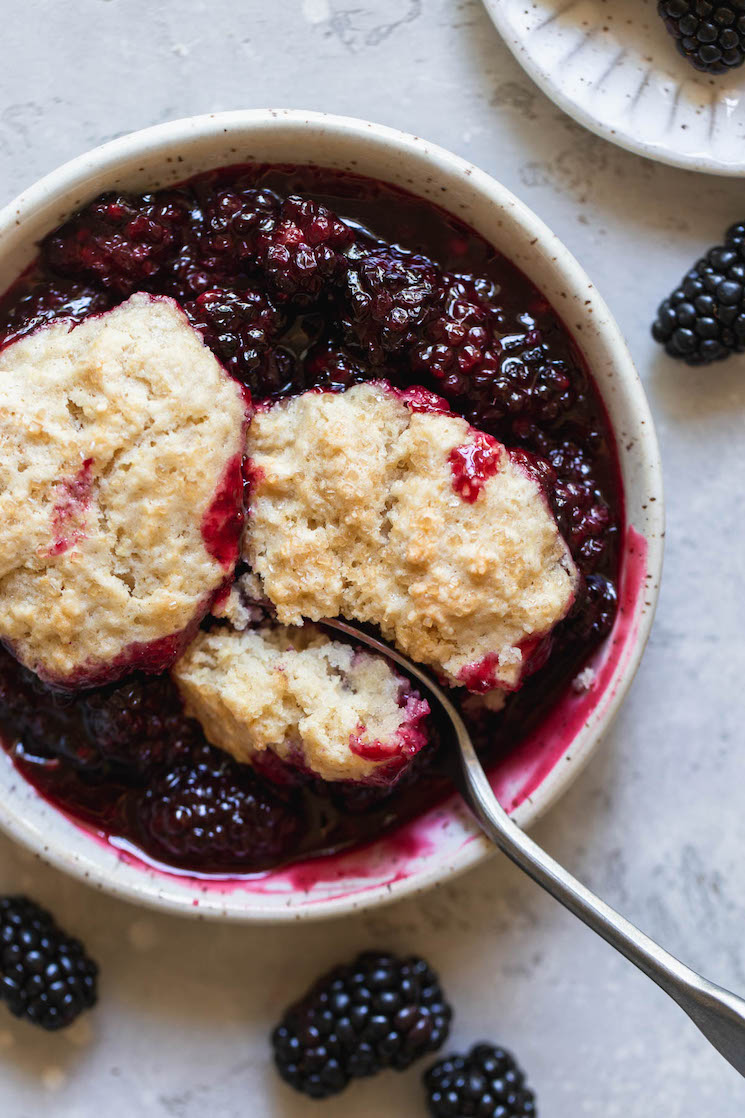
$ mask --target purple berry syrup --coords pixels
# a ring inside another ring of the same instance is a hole
[[[417,407],[439,410],[438,396],[485,435],[452,458],[454,487],[468,501],[475,501],[486,477],[499,467],[492,439],[502,442],[538,476],[585,581],[569,617],[530,651],[532,675],[499,713],[466,701],[462,710],[487,761],[510,751],[543,721],[612,628],[616,612],[620,533],[623,528],[623,504],[615,446],[608,419],[584,360],[558,315],[525,276],[472,230],[439,208],[403,191],[362,177],[319,169],[244,165],[199,176],[180,187],[141,196],[103,195],[44,241],[39,258],[0,302],[0,346],[56,319],[79,321],[143,290],[176,298],[224,365],[259,402],[317,387],[340,390],[365,380],[386,379]],[[71,694],[51,689],[0,649],[0,723],[4,746],[19,770],[46,798],[80,822],[158,862],[201,874],[251,873],[372,840],[442,800],[450,789],[442,754],[448,747],[433,715],[427,728],[431,740],[391,788],[323,784],[304,773],[281,781],[237,764],[206,744],[199,725],[185,716],[170,676],[133,673],[121,681]],[[235,555],[240,522],[235,515],[234,492],[241,483],[240,463],[234,462],[202,528],[212,552],[229,569]],[[492,666],[474,664],[474,691]],[[251,463],[243,463],[243,486],[250,488]]]

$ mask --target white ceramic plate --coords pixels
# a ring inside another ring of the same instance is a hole
[[[641,657],[652,622],[661,570],[663,526],[661,470],[652,420],[644,393],[618,328],[593,284],[564,246],[538,218],[494,179],[451,153],[412,136],[368,122],[305,112],[250,110],[180,120],[126,136],[76,159],[31,187],[0,212],[0,291],[4,290],[33,259],[39,238],[103,189],[143,189],[165,185],[207,169],[242,162],[296,162],[352,171],[387,181],[437,203],[463,219],[519,266],[559,311],[592,370],[616,435],[625,497],[626,522],[621,548],[620,608],[615,627],[594,662],[595,678],[589,689],[574,693],[571,687],[544,722],[489,773],[501,801],[521,825],[529,825],[561,795],[593,752],[625,695]],[[303,863],[250,878],[202,879],[156,867],[69,819],[41,798],[0,749],[0,826],[48,861],[97,886],[135,901],[183,914],[249,921],[278,922],[345,914],[419,892],[481,861],[494,850],[456,796],[375,843],[326,860]]]
[[[693,170],[725,175],[745,175],[745,67],[717,77],[699,73],[681,56],[658,15],[656,0],[483,0],[493,20],[515,57],[541,88],[561,108],[589,129],[621,146],[652,159]]]

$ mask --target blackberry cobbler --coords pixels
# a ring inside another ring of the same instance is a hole
[[[372,626],[448,684],[487,760],[511,749],[543,719],[610,631],[614,621],[622,503],[612,431],[591,377],[560,318],[524,276],[468,227],[435,206],[395,188],[350,174],[289,166],[244,165],[203,174],[177,187],[146,194],[103,194],[45,238],[36,261],[0,303],[0,421],[5,461],[0,470],[0,720],[5,748],[24,777],[70,816],[149,860],[203,874],[251,873],[368,840],[432,805],[449,791],[440,726],[425,697],[386,661],[324,630],[322,618],[341,615]]]

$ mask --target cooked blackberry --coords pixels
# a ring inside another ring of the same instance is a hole
[[[423,1055],[437,1050],[447,1038],[452,1012],[445,1000],[436,976],[424,960],[417,958],[400,959],[387,953],[364,952],[350,965],[337,967],[321,978],[302,999],[287,1010],[272,1037],[275,1062],[281,1077],[297,1090],[314,1098],[324,1098],[342,1091],[352,1079],[370,1076],[388,1067],[403,1071]]]
[[[127,296],[138,290],[151,290],[155,285],[165,260],[176,253],[179,245],[179,232],[186,223],[190,213],[190,199],[184,191],[137,195],[109,193],[102,195],[60,228],[46,237],[42,243],[42,258],[53,270],[63,275],[93,280],[122,296]]]
[[[615,619],[618,606],[615,586],[608,578],[597,574],[587,575],[584,587],[578,596],[577,601],[565,624],[565,635],[586,647],[590,647],[608,635]]]
[[[347,341],[353,346],[360,346],[375,364],[383,364],[389,355],[404,353],[420,342],[422,329],[440,314],[444,295],[442,274],[439,268],[425,257],[389,246],[362,253],[350,262],[347,278],[346,304],[342,311],[342,320]]]
[[[115,685],[81,694],[75,701],[79,707],[83,725],[93,748],[99,753],[103,762],[116,766],[117,770],[140,776],[159,766],[172,765],[190,756],[192,750],[201,740],[200,728],[196,722],[185,715],[178,694],[167,676],[155,677],[139,676],[135,674]]]
[[[469,390],[473,374],[480,373],[483,379],[490,374],[496,379],[499,371],[501,345],[496,331],[503,319],[498,308],[491,300],[496,293],[481,291],[474,281],[455,275],[447,275],[445,279],[445,287],[442,310],[424,328],[421,339],[411,352],[412,367],[427,374],[437,382],[438,389],[448,400],[465,395]]]
[[[301,816],[289,800],[283,800],[258,779],[249,766],[236,764],[224,754],[206,746],[154,780],[143,794],[137,808],[138,822],[147,839],[149,849],[159,851],[168,861],[195,866],[201,869],[258,868],[289,853],[299,841],[302,828]]]
[[[42,282],[16,300],[6,304],[0,335],[0,347],[55,321],[66,320],[77,323],[89,315],[110,309],[111,301],[107,294],[89,285],[73,280],[59,279],[53,282]]]
[[[503,1049],[489,1044],[477,1044],[466,1056],[454,1055],[438,1062],[425,1073],[423,1080],[427,1092],[429,1112],[436,1118],[534,1118],[537,1114],[534,1094],[526,1087],[524,1075],[511,1054]]]
[[[667,353],[692,365],[709,364],[745,350],[745,222],[731,226],[726,235],[725,244],[713,247],[684,277],[680,285],[661,304],[651,331],[655,340],[664,346]]]
[[[291,195],[282,204],[274,227],[261,233],[257,241],[257,262],[280,299],[288,299],[305,304],[313,302],[325,291],[341,283],[347,269],[346,251],[354,242],[354,234],[351,228],[324,206],[314,201]]]
[[[184,308],[194,327],[199,330],[207,344],[230,374],[249,386],[253,394],[264,396],[278,390],[278,380],[285,379],[286,368],[277,373],[273,343],[284,326],[284,316],[265,293],[248,287],[237,290],[212,290],[202,293],[196,300],[186,303]]]
[[[97,965],[87,956],[81,943],[65,934],[56,924],[50,914],[34,902],[23,896],[0,897],[0,994],[13,1014],[50,1031],[68,1026],[85,1010],[94,1006],[97,999]]]
[[[658,0],[658,11],[673,38],[680,53],[690,61],[696,69],[718,75],[739,66],[745,61],[745,2],[741,0],[729,0],[725,3],[715,3],[708,0]]]

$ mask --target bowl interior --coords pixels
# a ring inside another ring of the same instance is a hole
[[[625,498],[626,523],[622,552],[621,607],[614,631],[596,658],[594,682],[587,690],[569,693],[541,726],[489,775],[501,801],[523,825],[531,823],[567,787],[593,749],[620,702],[641,656],[653,615],[662,559],[662,500],[658,452],[647,403],[624,344],[606,306],[583,271],[548,229],[499,184],[464,161],[416,138],[364,122],[289,111],[251,111],[190,118],[122,138],[68,164],[28,190],[0,214],[0,290],[4,290],[33,259],[39,238],[105,188],[142,189],[167,185],[204,170],[233,163],[268,162],[317,165],[379,178],[437,203],[472,226],[525,273],[561,315],[593,372],[616,434]],[[120,849],[65,818],[20,778],[5,754],[0,759],[0,822],[10,833],[62,868],[132,899],[184,913],[267,921],[327,916],[378,904],[426,887],[477,862],[491,849],[456,798],[370,846],[252,878],[203,880],[146,865],[131,851]]]

